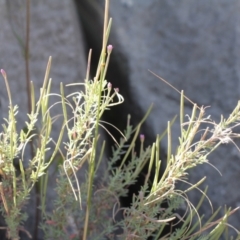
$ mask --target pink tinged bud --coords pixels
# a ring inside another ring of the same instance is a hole
[[[56,222],[52,220],[48,220],[45,222],[49,225],[56,225]]]
[[[5,79],[6,77],[6,73],[2,68],[1,70],[1,74],[2,74]]]
[[[112,84],[109,82],[107,86],[110,90],[112,88]]]
[[[107,47],[107,51],[109,55],[112,51],[113,47],[112,45],[108,45]]]
[[[75,239],[73,238],[77,237],[77,234],[73,233],[75,234],[71,234],[70,237],[69,235],[70,239]]]
[[[142,134],[140,134],[140,141],[143,142],[145,138],[146,137]]]
[[[119,91],[119,88],[115,88],[115,90],[118,94]]]

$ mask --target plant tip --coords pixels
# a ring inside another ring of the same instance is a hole
[[[5,79],[6,76],[6,73],[2,68],[1,71],[1,73]]]
[[[119,88],[115,88],[115,90],[118,94],[119,91]]]
[[[112,51],[113,47],[112,45],[108,45],[107,47],[107,51],[109,55]]]
[[[110,90],[112,88],[112,84],[109,82],[107,86]]]
[[[144,134],[140,134],[140,141],[143,142],[145,138],[145,135]]]

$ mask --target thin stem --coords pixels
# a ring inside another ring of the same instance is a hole
[[[92,53],[92,49],[90,49],[89,52],[88,58],[87,69],[86,78],[86,82],[90,81],[89,80],[90,70],[90,66]]]
[[[103,75],[105,68],[105,58],[106,46],[107,38],[106,33],[108,21],[109,0],[105,0],[105,9],[104,20],[103,39],[103,43],[102,50],[100,58],[101,60],[101,64],[98,70],[96,71],[101,73],[100,78],[100,83],[99,96],[97,112],[96,125],[93,142],[93,150],[91,154],[89,166],[88,188],[87,199],[87,203],[85,219],[83,236],[83,240],[87,239],[88,230],[89,218],[90,211],[92,203],[91,204],[92,196],[92,189],[94,177],[95,169],[96,152],[98,136],[98,130],[100,118],[101,108],[100,110],[102,89]],[[97,81],[98,77],[97,78],[96,76],[95,81]]]
[[[106,36],[108,21],[108,16],[109,4],[109,0],[105,0],[105,7],[104,22],[103,37],[103,43],[102,48],[104,51],[107,43],[107,41],[106,43],[107,39]]]
[[[25,69],[26,81],[27,95],[28,113],[30,114],[33,110],[31,95],[31,85],[30,78],[29,59],[29,52],[30,46],[29,48],[30,42],[30,14],[31,0],[26,0],[26,29],[25,48]],[[38,229],[40,213],[38,207],[39,205],[40,207],[40,190],[39,183],[36,183],[35,188],[36,194],[36,198],[35,217],[35,223],[34,230],[33,239],[38,239]],[[32,140],[30,144],[31,157],[33,158],[34,156],[34,148]]]
[[[26,84],[27,89],[28,103],[28,111],[30,114],[32,110],[31,103],[30,98],[31,100],[30,79],[29,62],[29,52],[30,34],[30,10],[31,0],[26,0],[26,31],[25,48],[25,66]]]

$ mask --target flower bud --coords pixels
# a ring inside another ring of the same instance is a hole
[[[112,84],[109,82],[108,82],[107,86],[110,90],[112,88]]]
[[[107,52],[109,55],[112,51],[113,47],[112,45],[108,45],[107,48]]]
[[[144,134],[140,134],[140,141],[143,142],[145,138],[145,135]]]
[[[57,223],[55,221],[51,220],[46,220],[46,223],[49,225],[57,225]]]
[[[2,74],[5,79],[6,77],[6,73],[2,68],[1,70],[1,74]]]

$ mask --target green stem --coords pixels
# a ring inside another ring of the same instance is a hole
[[[96,75],[95,80],[96,82],[98,79],[98,73],[101,73],[100,78],[100,82],[99,95],[97,112],[96,121],[96,125],[94,137],[93,142],[93,150],[91,154],[89,166],[88,184],[87,203],[85,219],[83,236],[83,240],[87,239],[88,230],[89,218],[91,206],[92,191],[95,169],[95,164],[96,152],[98,136],[99,126],[101,107],[102,87],[103,80],[105,69],[105,62],[106,50],[107,38],[106,33],[107,29],[108,17],[109,4],[109,0],[105,0],[105,8],[104,21],[103,40],[103,44],[102,51],[100,59],[101,63]]]

